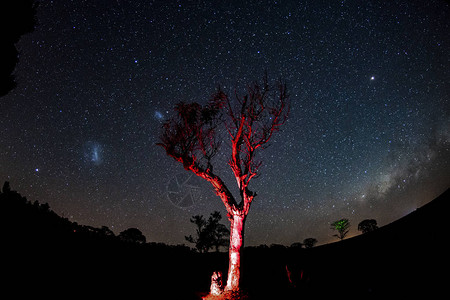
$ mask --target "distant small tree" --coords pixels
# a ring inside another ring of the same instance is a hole
[[[378,229],[377,222],[376,220],[372,219],[368,219],[361,221],[358,225],[358,231],[360,231],[364,234],[365,233],[371,232],[377,229]]]
[[[304,239],[303,243],[306,249],[307,248],[313,248],[318,241],[316,240],[318,239],[312,238],[308,238]]]
[[[2,189],[3,193],[6,193],[4,194],[11,192],[11,190],[10,183],[7,181],[5,181]]]
[[[335,230],[339,233],[332,235],[342,240],[343,240],[349,232],[350,224],[349,220],[345,218],[333,222],[331,225],[331,229],[334,230]]]
[[[195,244],[196,249],[201,253],[207,252],[214,247],[217,252],[221,246],[228,246],[228,239],[229,231],[224,224],[219,223],[222,218],[220,212],[216,211],[210,214],[209,220],[204,219],[203,215],[196,215],[191,218],[190,222],[195,224],[197,228],[196,233],[197,237],[192,237],[192,235],[186,236],[185,235],[185,239],[189,242]]]
[[[135,228],[130,228],[121,232],[118,236],[122,241],[134,243],[142,244],[146,243],[146,238],[139,229]]]

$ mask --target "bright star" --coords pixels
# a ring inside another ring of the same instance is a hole
[[[373,76],[369,79],[371,80],[375,80],[375,77]]]

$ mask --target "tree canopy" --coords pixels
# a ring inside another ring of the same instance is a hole
[[[146,238],[139,229],[135,228],[128,228],[120,233],[118,236],[122,241],[133,243],[144,244],[146,243]]]
[[[333,222],[331,225],[331,229],[334,230],[335,230],[339,233],[332,235],[342,240],[343,240],[349,232],[350,224],[349,220],[345,218]]]
[[[358,225],[358,230],[362,232],[363,234],[366,233],[371,232],[377,229],[378,229],[377,222],[376,220],[372,219],[368,219],[361,221]]]
[[[201,215],[195,215],[190,219],[191,223],[195,224],[197,228],[196,231],[196,238],[191,235],[184,237],[189,242],[195,244],[196,249],[202,253],[207,252],[214,247],[216,252],[218,252],[220,247],[228,245],[228,239],[229,231],[224,224],[219,223],[222,217],[219,211],[214,211],[207,220]]]

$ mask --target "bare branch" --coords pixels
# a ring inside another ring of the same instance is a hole
[[[263,148],[267,146],[274,132],[278,131],[280,127],[286,120],[289,110],[288,97],[285,84],[279,81],[277,85],[270,86],[268,82],[266,73],[261,86],[257,81],[247,87],[247,94],[242,97],[236,96],[238,108],[233,108],[230,99],[227,98],[227,105],[234,127],[230,125],[227,126],[229,134],[232,136],[232,156],[229,163],[241,189],[246,188],[252,178],[256,176],[258,168],[262,162],[254,162],[255,152],[259,147]],[[235,112],[240,112],[238,116]]]
[[[247,93],[241,97],[235,90],[235,97],[233,102],[219,87],[213,95],[207,105],[203,106],[197,103],[180,103],[176,106],[177,116],[164,123],[164,130],[159,145],[165,148],[167,154],[183,164],[184,168],[191,171],[210,182],[224,203],[230,215],[238,211],[247,213],[255,194],[248,189],[251,179],[257,177],[259,168],[263,162],[254,160],[257,149],[267,147],[273,135],[286,120],[289,110],[289,106],[286,85],[279,80],[276,85],[270,85],[266,73],[261,84],[255,82],[247,86]],[[241,199],[239,206],[222,180],[214,174],[212,160],[219,150],[222,141],[217,132],[223,124],[231,140],[231,157],[228,163],[232,170],[240,191]]]

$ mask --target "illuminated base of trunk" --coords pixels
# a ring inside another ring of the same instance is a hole
[[[202,299],[207,300],[244,300],[248,299],[248,296],[244,293],[240,291],[224,291],[222,294],[218,295],[211,295],[211,294],[204,297],[202,297]]]
[[[239,300],[248,298],[240,289],[240,270],[241,254],[243,247],[243,236],[244,232],[245,216],[241,214],[236,214],[231,218],[230,235],[229,258],[229,264],[227,282],[226,286],[223,289],[222,282],[222,272],[214,272],[211,279],[210,294],[202,299],[209,300],[215,299],[218,300]]]
[[[234,215],[231,221],[230,234],[229,261],[229,268],[228,273],[227,284],[225,288],[226,291],[239,291],[240,277],[240,268],[241,254],[243,243],[244,224],[245,220],[245,216],[239,215]]]

